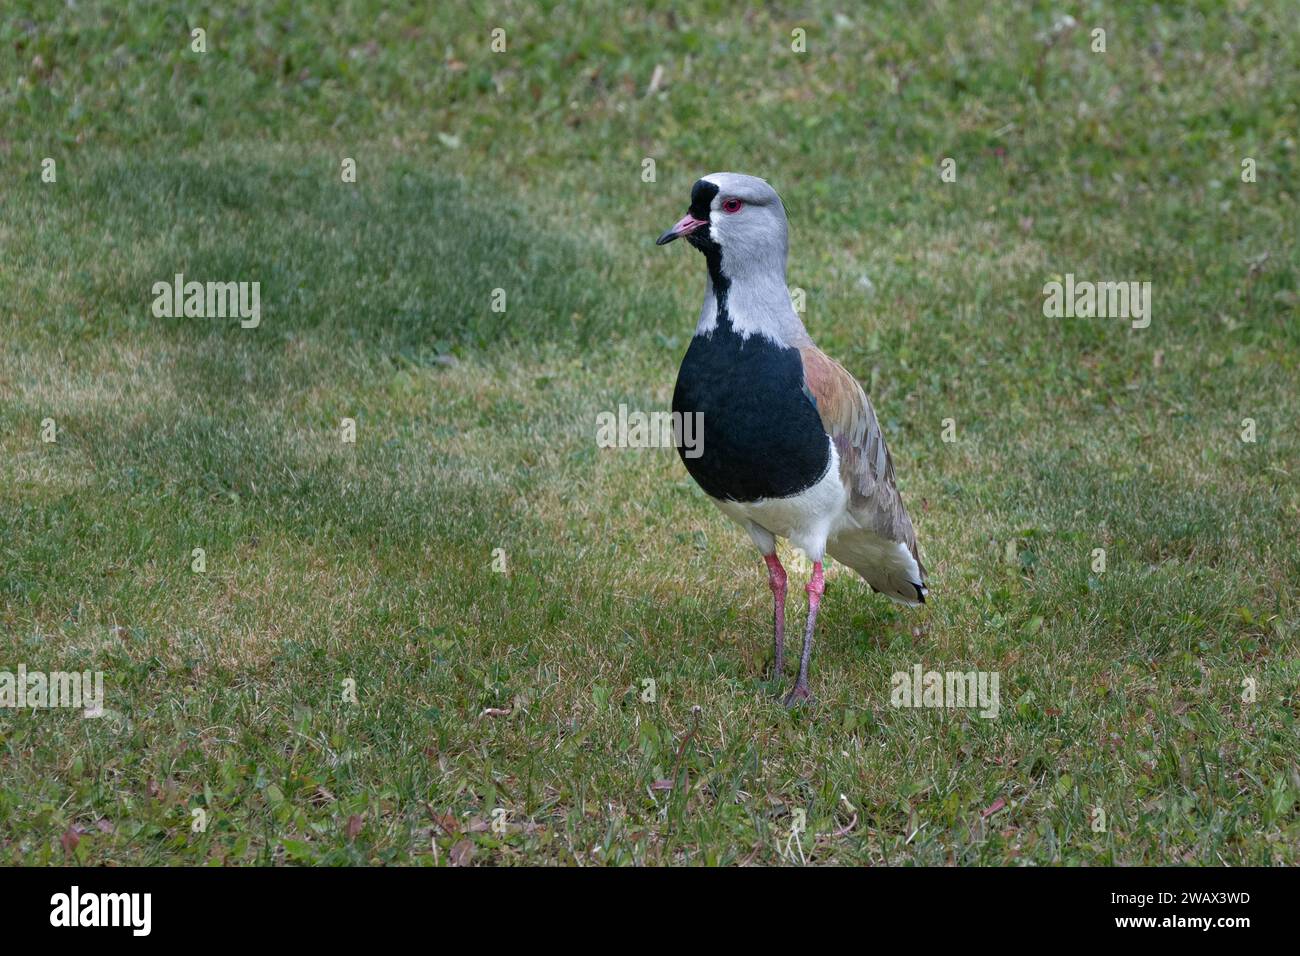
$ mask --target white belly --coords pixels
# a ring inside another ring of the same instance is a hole
[[[815,562],[822,560],[827,539],[836,535],[848,518],[847,507],[849,495],[839,475],[839,456],[830,442],[830,460],[826,472],[816,484],[795,495],[747,502],[715,500],[720,509],[743,526],[755,525],[775,536],[786,538]]]

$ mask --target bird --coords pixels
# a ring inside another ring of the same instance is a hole
[[[786,281],[788,226],[785,208],[776,190],[763,178],[737,173],[711,173],[693,183],[687,214],[657,238],[657,246],[682,238],[705,256],[705,292],[697,327],[679,368],[672,404],[674,422],[693,415],[701,435],[689,449],[679,440],[675,444],[688,473],[720,510],[746,530],[765,561],[774,604],[774,683],[784,681],[784,616],[788,577],[776,551],[776,538],[786,539],[809,559],[813,568],[806,588],[808,607],[797,680],[782,702],[788,708],[815,703],[808,678],[817,614],[825,590],[823,562],[827,555],[857,572],[874,591],[907,605],[925,604],[928,588],[913,525],[897,487],[893,463],[873,407],[857,379],[815,345],[794,307]]]

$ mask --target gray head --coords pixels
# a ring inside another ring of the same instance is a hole
[[[787,222],[784,207],[776,191],[762,178],[737,173],[719,172],[702,177],[693,186],[688,214],[658,238],[657,243],[663,245],[683,236],[706,256],[711,273],[716,271],[729,280],[762,273],[777,273],[783,280],[787,253]]]

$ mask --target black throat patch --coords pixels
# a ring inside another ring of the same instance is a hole
[[[730,282],[724,275],[721,268],[722,250],[712,235],[711,225],[697,230],[686,237],[689,243],[703,253],[714,291],[717,308],[717,320],[719,325],[731,326],[727,309],[727,298]],[[695,219],[710,221],[711,204],[719,190],[715,184],[701,178],[693,185],[689,212]]]

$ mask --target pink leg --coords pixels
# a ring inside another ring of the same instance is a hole
[[[773,553],[763,556],[769,571],[769,584],[774,596],[774,634],[775,650],[774,675],[778,680],[783,671],[784,659],[784,609],[787,586],[787,578],[786,573],[778,558],[777,553]]]
[[[812,649],[815,624],[821,597],[824,592],[823,568],[821,562],[814,562],[812,577],[806,587],[809,604],[808,616],[798,677],[795,686],[783,701],[787,707],[792,707],[812,697],[808,687],[808,670]]]

